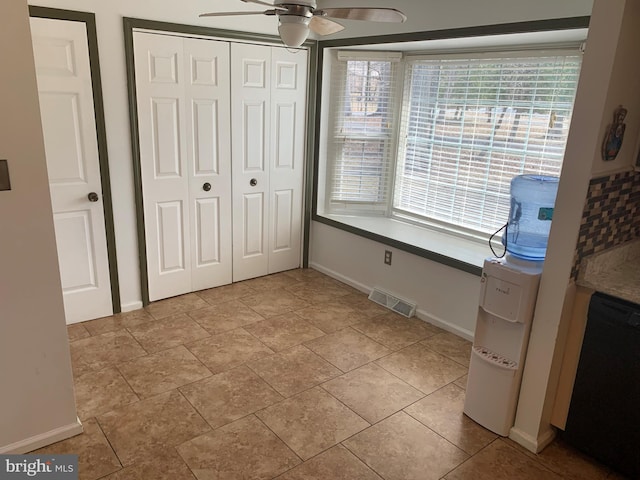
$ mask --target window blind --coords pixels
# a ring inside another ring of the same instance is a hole
[[[393,209],[395,214],[439,223],[477,232],[492,233],[505,223],[508,216],[510,182],[514,175],[525,174],[559,175],[561,168],[581,63],[581,58],[577,51],[569,54],[528,54],[491,58],[464,58],[456,57],[414,60],[407,63],[398,150]]]
[[[397,66],[401,54],[374,52],[340,53],[332,69],[331,100],[332,108],[329,140],[328,171],[329,202],[333,205],[356,205],[387,211],[391,196],[390,191],[395,154],[396,114],[398,103]]]

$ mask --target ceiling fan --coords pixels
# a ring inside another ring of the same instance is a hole
[[[402,23],[406,20],[406,16],[399,10],[392,8],[347,7],[318,9],[316,0],[274,0],[273,4],[260,0],[240,0],[246,3],[256,4],[270,7],[268,10],[261,11],[215,12],[201,14],[200,17],[210,17],[240,15],[250,15],[261,14],[269,16],[277,16],[279,20],[278,30],[283,43],[289,47],[299,47],[307,38],[310,30],[319,35],[326,35],[338,32],[344,29],[344,26],[330,19],[335,18],[339,19]]]

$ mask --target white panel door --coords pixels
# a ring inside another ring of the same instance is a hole
[[[303,206],[303,182],[304,174],[307,78],[307,50],[293,51],[275,46],[272,50],[271,116],[270,188],[269,237],[269,274],[299,267],[301,256]]]
[[[184,39],[186,83],[187,135],[186,139],[189,174],[190,240],[192,290],[199,290],[232,283],[231,211],[231,185],[229,49],[228,42],[199,39]]]
[[[191,291],[190,205],[189,186],[189,168],[187,158],[187,111],[184,93],[187,80],[184,67],[183,38],[134,32],[135,63],[140,157],[143,193],[149,296],[151,301],[186,293]]]
[[[66,318],[68,324],[110,315],[113,311],[104,217],[91,73],[85,23],[79,22],[37,18],[30,18],[48,171]],[[95,193],[94,201],[89,200],[89,193]]]
[[[269,221],[268,214],[270,207],[269,166],[270,141],[271,47],[233,43],[231,47],[231,83],[233,170],[232,181],[233,199],[233,282],[268,274],[269,253]]]

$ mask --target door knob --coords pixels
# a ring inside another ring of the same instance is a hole
[[[87,197],[90,202],[97,202],[99,198],[97,193],[95,192],[90,192]]]
[[[207,192],[211,190],[211,184],[207,182],[203,184],[203,190]]]
[[[253,178],[249,182],[251,186],[256,186],[258,182],[257,183],[257,179]]]

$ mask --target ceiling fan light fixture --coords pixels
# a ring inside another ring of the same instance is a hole
[[[311,18],[306,16],[290,15],[279,15],[279,24],[278,28],[279,34],[283,42],[286,46],[295,48],[301,46],[307,38],[309,34],[309,23]]]

